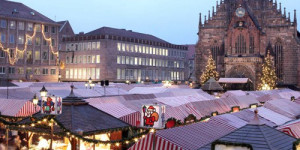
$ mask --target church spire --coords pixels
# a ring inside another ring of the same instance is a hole
[[[198,25],[199,32],[202,26],[202,14],[200,12],[199,17],[199,27]]]
[[[284,17],[286,17],[286,7],[284,7]]]
[[[294,25],[297,26],[297,22],[296,9],[294,11]]]
[[[216,1],[216,11],[217,11],[219,6],[218,1]]]
[[[205,14],[204,18],[205,16],[204,24],[205,24],[207,20],[207,16]]]
[[[214,6],[212,8],[212,17],[213,17],[215,13]]]
[[[291,21],[290,16],[290,12],[288,12],[288,21],[290,22]]]
[[[282,13],[281,1],[279,4],[279,11],[281,15]]]
[[[210,9],[208,12],[208,20],[210,20]]]

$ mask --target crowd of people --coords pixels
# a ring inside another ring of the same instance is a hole
[[[14,135],[10,137],[7,140],[5,135],[0,135],[0,150],[6,150],[8,145],[8,149],[15,150],[27,150],[27,141],[25,137],[22,140],[19,135]]]

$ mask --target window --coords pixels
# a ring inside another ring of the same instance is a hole
[[[92,42],[92,50],[96,50],[97,46],[97,43],[96,42]]]
[[[35,68],[34,71],[35,76],[36,75],[40,75],[40,69],[39,68]]]
[[[238,54],[242,54],[246,53],[246,42],[244,36],[241,34],[237,37],[235,45],[237,55]]]
[[[44,75],[48,75],[48,69],[47,68],[43,68],[42,73]]]
[[[24,74],[24,68],[18,68],[18,74]]]
[[[125,45],[126,44],[122,43],[122,51],[125,51]]]
[[[55,34],[56,32],[56,27],[52,27],[51,29],[51,33]]]
[[[18,38],[18,44],[24,44],[24,35],[19,35]]]
[[[282,81],[283,79],[283,47],[281,42],[279,40],[275,45],[275,62],[276,74],[278,78],[278,80]]]
[[[117,43],[117,47],[118,51],[121,51],[121,43]]]
[[[43,52],[42,58],[44,59],[42,60],[48,60],[48,52]]]
[[[87,49],[87,50],[91,50],[91,42],[88,42]]]
[[[28,39],[27,43],[28,45],[32,45],[32,38],[31,37],[27,37],[27,41]]]
[[[121,56],[117,56],[117,64],[121,64],[121,59],[122,57]]]
[[[17,52],[18,56],[19,59],[23,59],[24,57],[24,52],[19,51]]]
[[[1,42],[4,43],[6,42],[6,36],[3,32],[1,35]]]
[[[40,51],[35,51],[35,60],[40,60]]]
[[[100,46],[100,42],[97,42],[97,49],[100,50],[101,44]]]
[[[50,56],[50,60],[54,60],[54,55],[51,51]]]
[[[48,27],[49,28],[48,26],[44,26],[44,32],[48,32],[49,31]]]
[[[55,46],[56,42],[55,44],[55,39],[51,39],[52,46]]]
[[[35,28],[37,32],[41,32],[41,25],[39,24],[35,24]]]
[[[28,74],[32,74],[32,68],[26,68],[26,73]]]
[[[96,68],[96,79],[100,79],[100,68]]]
[[[18,29],[20,30],[24,30],[24,22],[19,22],[18,25]]]
[[[15,43],[15,41],[14,34],[10,34],[10,43]]]
[[[4,58],[5,56],[5,52],[2,50],[0,50],[0,58]]]
[[[1,20],[1,28],[6,28],[7,24],[7,21],[5,20]]]
[[[211,47],[211,53],[216,65],[218,64],[218,58],[219,46],[215,45]]]
[[[5,74],[5,67],[0,67],[0,74]]]
[[[16,22],[14,21],[10,21],[10,29],[16,29]]]
[[[91,55],[91,63],[95,63],[96,62],[96,58],[94,54],[92,57]]]
[[[41,41],[40,37],[36,37],[35,40],[35,45],[38,46],[40,45]]]
[[[45,40],[43,40],[43,45],[46,46],[48,45],[48,42]]]
[[[66,69],[65,78],[68,79],[69,77],[69,71],[70,73],[69,69]]]
[[[252,54],[254,53],[254,37],[252,36],[250,36],[250,42],[249,49],[249,53]]]
[[[28,23],[27,26],[27,31],[33,31],[33,24],[32,23]]]
[[[55,75],[56,73],[56,69],[51,69],[50,71],[51,75]]]
[[[100,63],[100,55],[96,55],[96,63]]]
[[[125,64],[125,56],[122,56],[122,60],[121,58],[122,64]]]
[[[126,51],[129,52],[129,44],[126,44]]]

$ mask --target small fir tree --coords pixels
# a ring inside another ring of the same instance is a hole
[[[262,76],[260,78],[260,83],[258,85],[258,90],[272,90],[276,88],[276,82],[277,78],[274,65],[273,64],[271,58],[269,50],[267,54],[267,55],[264,60],[264,64],[262,66]]]
[[[200,78],[201,84],[202,85],[206,84],[204,83],[206,82],[211,78],[216,78],[214,79],[218,80],[219,75],[217,71],[216,72],[216,67],[215,62],[211,54],[210,54],[208,59],[207,64],[205,68],[205,70],[202,74]]]

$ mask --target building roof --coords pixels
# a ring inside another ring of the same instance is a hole
[[[168,43],[170,43],[152,35],[141,33],[135,32],[131,30],[119,29],[108,27],[102,27],[100,28],[90,32],[86,33],[86,35],[110,35],[122,37],[136,38],[139,39],[147,40],[155,42]]]
[[[33,21],[43,22],[56,24],[55,22],[47,17],[36,11],[21,3],[4,0],[0,0],[1,5],[0,6],[0,16],[13,18],[20,19],[25,19]]]
[[[222,91],[224,90],[220,84],[213,78],[211,78],[202,86],[202,90],[207,91]]]
[[[236,83],[240,84],[243,84],[248,82],[250,80],[247,78],[220,78],[218,82],[221,83],[233,83],[238,84]]]
[[[286,134],[266,125],[247,124],[241,128],[236,130],[225,136],[217,140],[217,141],[233,143],[237,143],[250,144],[254,150],[258,149],[261,150],[289,150],[293,149],[293,144],[296,140],[297,139],[293,137]]]

